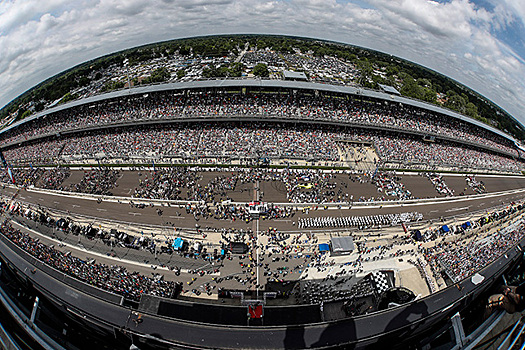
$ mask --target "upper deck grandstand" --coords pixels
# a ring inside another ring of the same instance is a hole
[[[67,157],[126,159],[135,156],[150,156],[159,160],[217,158],[213,163],[230,160],[236,156],[255,159],[264,155],[275,161],[300,159],[312,161],[317,165],[346,166],[343,142],[365,142],[374,144],[380,164],[405,168],[471,169],[513,172],[518,173],[522,167],[522,152],[512,137],[468,118],[424,103],[367,90],[327,91],[324,85],[309,83],[292,83],[273,81],[271,86],[255,86],[249,81],[226,81],[223,87],[215,82],[197,82],[190,88],[185,83],[134,89],[90,98],[49,110],[6,129],[0,135],[0,141],[9,161],[21,164],[50,164]]]

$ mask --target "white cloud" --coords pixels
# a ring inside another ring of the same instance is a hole
[[[491,29],[504,26],[513,21],[525,21],[525,2],[520,0],[494,0],[494,11],[489,11],[466,0],[453,0],[446,2],[418,0],[368,0],[365,9],[357,3],[329,0],[108,0],[24,0],[0,3],[0,107],[19,94],[50,76],[90,59],[126,48],[162,40],[208,34],[231,33],[263,33],[296,35],[335,40],[380,50],[412,60],[446,74],[471,87],[498,103],[521,120],[525,122],[525,65],[513,48],[505,45],[491,34]]]
[[[508,21],[512,21],[514,19],[520,21],[525,26],[525,2],[521,0],[501,0],[495,3],[496,7],[495,12],[498,13],[504,14],[503,16],[507,18]]]
[[[9,33],[12,29],[17,27],[20,23],[24,23],[36,18],[40,17],[45,14],[56,10],[68,2],[65,0],[48,0],[44,1],[34,0],[16,0],[14,1],[9,1],[3,2],[0,6],[0,34]]]

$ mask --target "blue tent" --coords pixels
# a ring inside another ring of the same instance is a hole
[[[471,227],[472,226],[470,222],[468,221],[464,223],[460,226],[464,229],[464,230]]]
[[[319,250],[321,253],[326,252],[330,250],[330,248],[329,244],[325,244],[327,243],[323,244],[319,244]]]
[[[179,237],[174,240],[173,245],[172,245],[174,250],[178,250],[182,249],[183,245],[184,242],[182,238]]]
[[[446,233],[450,232],[450,230],[448,226],[447,225],[443,225],[442,228],[441,228],[444,233]]]

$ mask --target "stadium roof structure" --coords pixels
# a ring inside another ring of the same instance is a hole
[[[128,89],[124,89],[77,100],[44,110],[20,121],[16,122],[0,131],[0,135],[23,124],[56,112],[80,106],[103,101],[108,99],[119,98],[130,96],[150,93],[193,89],[247,87],[274,88],[281,88],[303,90],[315,90],[360,96],[384,100],[390,103],[398,103],[427,110],[436,113],[442,114],[482,128],[497,134],[513,142],[518,145],[517,140],[508,134],[500,130],[485,124],[475,119],[462,115],[451,110],[418,100],[394,95],[379,91],[350,86],[315,83],[311,82],[281,80],[271,79],[265,80],[261,79],[226,79],[222,80],[204,80],[176,83],[172,83],[152,85],[136,87]]]
[[[306,81],[307,79],[307,77],[304,72],[300,72],[290,71],[285,70],[284,72],[283,70],[283,76],[285,80],[297,80]]]
[[[399,91],[392,86],[380,84],[378,84],[384,92],[385,92],[397,95],[401,95]]]

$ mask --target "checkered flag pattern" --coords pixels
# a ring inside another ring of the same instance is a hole
[[[378,294],[380,294],[384,291],[392,287],[386,277],[384,273],[379,271],[374,271],[376,272],[372,272],[372,279],[375,285],[376,290]]]

